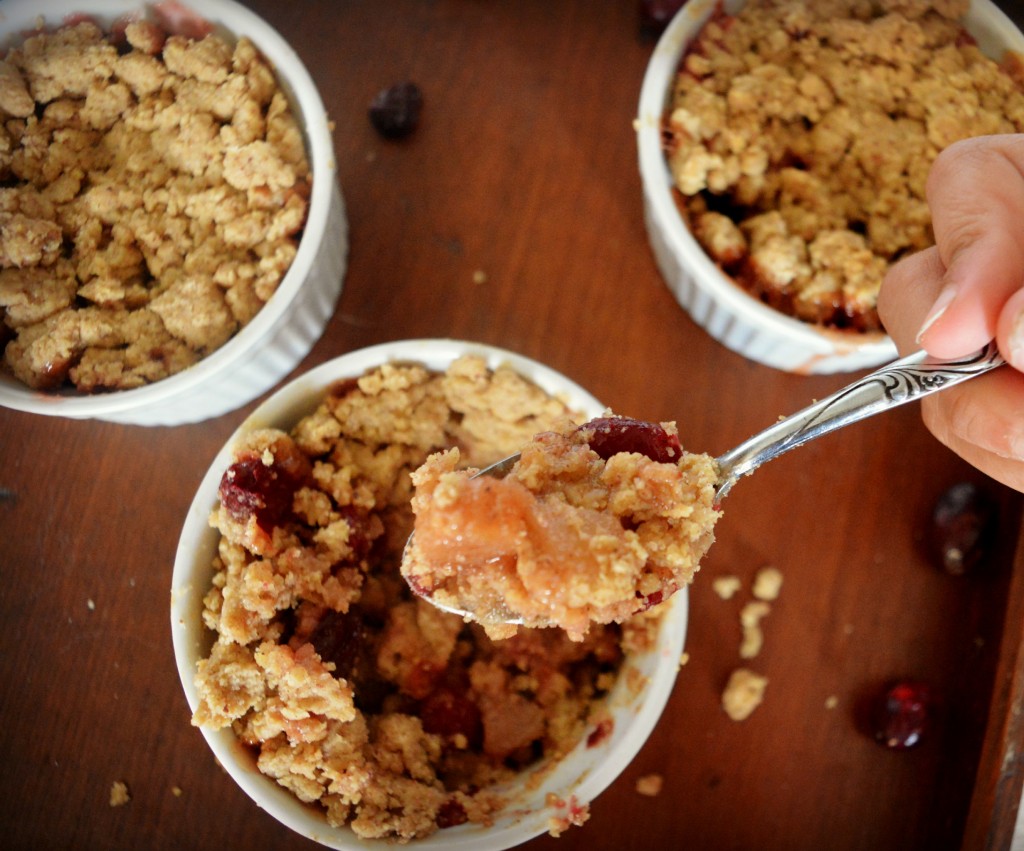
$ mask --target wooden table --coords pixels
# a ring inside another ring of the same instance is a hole
[[[925,849],[1006,847],[1020,797],[1024,576],[1020,496],[993,485],[931,439],[911,407],[829,437],[774,462],[733,491],[713,550],[690,595],[689,655],[661,723],[633,764],[595,804],[588,825],[530,844],[536,849]],[[457,337],[499,345],[540,360],[572,377],[618,411],[646,419],[677,419],[687,447],[717,453],[844,383],[847,377],[799,377],[747,362],[707,337],[677,305],[656,270],[645,236],[632,120],[652,42],[639,37],[634,0],[356,2],[252,0],[251,5],[291,42],[317,82],[330,115],[353,241],[344,290],[329,328],[300,370],[372,343],[414,337]],[[172,658],[168,612],[171,568],[185,510],[214,453],[254,405],[202,424],[163,429],[68,421],[0,410],[0,844],[10,848],[265,849],[314,847],[257,809],[215,762],[190,717]],[[767,643],[752,666],[770,678],[765,702],[746,722],[734,723],[720,710],[719,693],[738,659],[740,596],[725,602],[711,590],[714,577],[735,573],[745,580],[770,563],[786,576],[781,597],[764,624]],[[963,479],[981,484],[999,503],[1000,527],[987,565],[973,576],[951,577],[936,568],[928,553],[930,510],[942,490]],[[938,696],[935,724],[919,748],[894,753],[876,744],[862,719],[866,702],[892,677],[915,677],[932,684]],[[426,94],[422,124],[411,139],[382,141],[367,122],[367,103],[380,88],[402,80],[416,81]],[[654,772],[665,779],[657,798],[637,794],[636,780]],[[126,782],[132,800],[116,809],[108,801],[113,782]],[[1010,13],[1024,22],[1024,3],[1015,2]]]

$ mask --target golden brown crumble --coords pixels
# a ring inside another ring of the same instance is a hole
[[[924,183],[932,162],[941,149],[965,137],[1024,131],[1024,89],[1020,58],[1009,53],[1002,66],[984,56],[959,22],[969,6],[967,0],[928,3],[921,0],[832,0],[810,3],[787,0],[749,0],[736,15],[714,14],[685,54],[673,88],[665,129],[669,164],[688,219],[699,242],[725,271],[769,304],[806,321],[861,330],[878,329],[877,292],[890,262],[933,243]]]
[[[6,342],[5,367],[29,387],[48,391],[70,385],[83,393],[134,388],[182,371],[221,346],[257,313],[277,288],[294,257],[306,215],[310,173],[299,129],[267,63],[244,36],[233,47],[212,33],[199,40],[168,34],[151,22],[129,22],[120,45],[89,21],[33,34],[0,58],[0,343]]]
[[[648,648],[658,620],[651,614],[623,625],[592,630],[581,644],[555,629],[529,630],[503,642],[412,595],[398,571],[403,547],[412,527],[410,474],[433,452],[458,447],[466,461],[480,466],[499,459],[568,414],[566,406],[504,366],[491,371],[480,357],[458,359],[442,376],[415,364],[389,364],[332,388],[318,408],[287,433],[269,428],[249,433],[235,448],[210,522],[221,534],[203,617],[216,639],[197,671],[198,704],[192,722],[212,728],[230,727],[256,753],[258,768],[306,802],[317,802],[331,825],[349,825],[359,836],[410,840],[462,822],[489,824],[505,802],[489,789],[541,760],[558,759],[574,746],[601,712],[600,699],[616,681],[624,653]],[[563,823],[579,823],[584,816],[575,810]]]
[[[682,452],[673,423],[651,424],[607,415],[578,427],[568,420],[556,430],[540,433],[521,448],[519,459],[505,477],[475,476],[476,469],[462,469],[458,448],[433,456],[413,474],[416,529],[401,570],[418,591],[453,610],[471,612],[493,637],[514,634],[511,617],[528,626],[557,625],[578,641],[593,623],[620,622],[657,603],[690,582],[711,542],[719,513],[713,506],[718,467],[709,455]],[[601,434],[656,428],[677,448],[664,458],[653,458],[628,442],[610,452],[599,452]]]
[[[119,780],[112,783],[109,794],[109,803],[110,807],[120,807],[129,803],[131,799],[130,792],[126,783]]]
[[[638,794],[649,797],[657,797],[662,791],[664,783],[664,778],[662,774],[653,773],[639,777],[636,782],[636,790]]]
[[[767,678],[748,669],[742,667],[733,671],[722,695],[722,706],[727,715],[734,721],[742,721],[749,717],[756,708],[761,704],[768,682]]]
[[[770,602],[776,600],[779,596],[783,580],[783,573],[777,568],[771,565],[760,568],[756,573],[751,593],[756,599]]]
[[[771,612],[770,603],[756,599],[744,605],[740,613],[740,621],[742,632],[742,638],[739,653],[741,659],[750,659],[759,655],[763,646],[763,633],[760,622]]]

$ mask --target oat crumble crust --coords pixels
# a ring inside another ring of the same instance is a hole
[[[713,528],[720,514],[713,506],[718,467],[709,455],[683,452],[675,462],[655,461],[636,451],[620,451],[604,459],[588,443],[593,433],[566,420],[555,430],[540,433],[521,448],[521,457],[504,478],[474,477],[475,469],[462,469],[458,448],[432,456],[413,474],[415,535],[403,561],[402,572],[421,592],[457,610],[469,610],[493,637],[515,634],[516,627],[506,622],[511,614],[528,626],[555,624],[578,641],[593,623],[621,622],[690,583],[714,538]],[[676,425],[663,423],[673,433]]]
[[[306,217],[311,177],[301,133],[267,62],[246,37],[231,46],[213,33],[199,40],[168,34],[149,21],[128,22],[120,46],[89,21],[34,34],[0,57],[0,345],[5,345],[5,367],[24,384],[43,391],[71,387],[84,393],[135,388],[181,371],[220,347],[257,313],[275,291],[294,258]]]
[[[458,360],[441,376],[415,364],[390,364],[332,388],[320,406],[287,433],[266,428],[249,434],[235,449],[210,522],[220,533],[212,586],[205,598],[203,619],[216,638],[196,677],[199,700],[192,723],[215,729],[229,727],[253,750],[259,769],[305,801],[322,808],[330,825],[348,825],[361,837],[408,841],[465,821],[488,824],[505,803],[491,787],[541,760],[556,759],[575,746],[604,705],[599,700],[616,682],[624,654],[649,648],[658,622],[651,612],[624,625],[592,630],[584,643],[570,641],[559,629],[527,630],[506,641],[492,641],[482,631],[412,595],[397,569],[412,523],[410,474],[433,452],[457,446],[467,461],[480,465],[499,459],[568,414],[567,407],[504,366],[491,372],[482,359],[470,355]]]
[[[825,0],[813,3],[788,0],[750,0],[735,16],[715,13],[685,55],[674,84],[665,129],[668,161],[684,212],[698,241],[725,271],[768,304],[808,322],[862,331],[880,329],[876,295],[888,266],[902,256],[934,244],[924,182],[939,150],[966,137],[1024,131],[1024,80],[1021,58],[1009,53],[1001,65],[984,56],[959,22],[970,4],[965,0],[930,3],[918,0]]]

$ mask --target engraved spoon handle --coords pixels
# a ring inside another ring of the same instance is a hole
[[[720,502],[738,479],[752,472],[762,464],[813,439],[881,412],[945,389],[987,372],[1005,363],[993,341],[977,353],[960,359],[942,360],[932,358],[924,352],[918,352],[884,366],[833,394],[776,423],[718,458],[720,473],[716,502]]]

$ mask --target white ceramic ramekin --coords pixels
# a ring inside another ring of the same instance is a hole
[[[313,178],[307,221],[295,259],[273,296],[252,320],[219,349],[186,370],[148,386],[104,394],[43,393],[27,388],[5,371],[0,371],[0,406],[33,413],[81,419],[89,418],[144,425],[174,425],[210,419],[238,408],[270,389],[301,362],[321,335],[335,307],[344,276],[348,244],[347,223],[326,111],[312,78],[292,48],[264,20],[233,0],[193,0],[192,9],[228,34],[248,36],[275,69],[280,84],[290,98],[306,142]],[[92,15],[101,25],[145,10],[154,4],[134,0],[6,0],[0,6],[0,44],[38,27],[41,20],[48,26],[60,24],[68,14]]]
[[[864,334],[826,329],[786,316],[755,299],[719,269],[688,230],[673,197],[673,180],[663,151],[662,124],[676,71],[687,47],[719,4],[732,14],[744,6],[741,0],[689,0],[672,20],[654,50],[642,84],[636,128],[646,225],[652,250],[664,279],[680,304],[702,328],[722,344],[752,360],[779,369],[802,374],[850,371],[876,366],[894,358],[897,352],[890,338],[880,333]],[[1024,53],[1024,36],[1000,10],[987,0],[973,0],[964,24],[986,54],[998,59],[1007,49]]]
[[[186,518],[174,565],[171,598],[171,627],[179,674],[191,709],[198,705],[194,680],[197,662],[208,654],[213,637],[201,620],[202,599],[210,586],[218,534],[207,521],[217,502],[220,478],[232,459],[232,450],[242,435],[254,429],[272,426],[287,430],[318,405],[328,388],[340,379],[356,377],[385,362],[416,362],[441,372],[462,354],[473,353],[483,356],[492,368],[505,363],[551,394],[556,395],[587,416],[597,416],[605,409],[594,397],[562,375],[530,359],[490,346],[451,340],[412,340],[379,345],[343,355],[291,381],[260,405],[221,449],[203,480]],[[674,684],[686,633],[688,600],[685,588],[666,601],[657,640],[650,651],[626,658],[622,674],[606,701],[614,722],[611,734],[588,746],[585,740],[554,767],[544,766],[525,771],[516,782],[499,790],[510,803],[490,827],[466,824],[442,830],[413,844],[419,850],[499,851],[519,844],[548,830],[550,818],[566,814],[546,800],[551,792],[571,806],[588,804],[613,782],[644,744],[659,718]],[[254,758],[240,746],[229,729],[202,732],[220,764],[259,807],[296,832],[336,849],[382,849],[386,843],[362,840],[347,828],[331,828],[321,815],[257,770]]]

